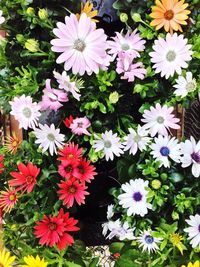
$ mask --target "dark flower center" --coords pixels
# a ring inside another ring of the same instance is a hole
[[[78,166],[79,172],[79,173],[84,174],[85,172],[85,168],[83,166]]]
[[[81,122],[82,123],[77,123],[78,128],[82,128],[83,127],[83,123]]]
[[[48,227],[50,231],[53,231],[57,229],[57,224],[52,222],[50,223],[49,223]]]
[[[198,230],[200,233],[200,225],[199,223]]]
[[[68,191],[71,195],[72,194],[76,193],[77,189],[74,185],[72,185],[68,187]]]
[[[26,179],[27,184],[31,184],[34,180],[34,177],[32,176],[27,176]]]
[[[133,199],[137,202],[141,201],[142,197],[142,194],[139,192],[135,192],[133,195]]]
[[[148,244],[152,244],[154,242],[154,238],[150,235],[146,235],[148,236],[145,236],[145,242]]]
[[[197,163],[200,163],[200,154],[195,152],[194,151],[191,155],[192,159]]]
[[[164,14],[164,18],[167,20],[171,20],[174,16],[174,12],[171,10],[167,10]]]
[[[167,147],[162,147],[160,150],[161,155],[164,156],[169,156],[170,152],[169,148]]]
[[[81,52],[83,52],[86,47],[86,45],[84,41],[80,39],[76,39],[78,40],[75,40],[73,48]]]
[[[69,165],[65,167],[65,171],[68,173],[72,171],[73,170],[72,165]]]

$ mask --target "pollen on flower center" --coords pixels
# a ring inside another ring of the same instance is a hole
[[[162,116],[158,116],[160,117],[157,117],[157,121],[159,124],[163,124],[164,122],[164,118]]]
[[[104,146],[107,148],[111,148],[112,145],[110,141],[106,140],[108,141],[104,141]]]
[[[17,197],[13,194],[11,194],[10,196],[9,194],[9,199],[10,201],[14,201],[16,198]]]
[[[173,10],[168,10],[164,13],[164,17],[166,20],[170,20],[173,19],[174,15],[174,14]]]
[[[50,141],[54,141],[55,140],[55,136],[51,133],[50,133],[47,135],[47,139]]]
[[[170,151],[168,147],[162,147],[160,150],[161,155],[164,156],[168,156],[170,153]]]
[[[80,39],[76,39],[78,40],[75,40],[73,47],[75,49],[81,52],[83,52],[85,50],[86,46],[85,42],[82,40]]]
[[[186,89],[189,93],[190,92],[194,91],[196,88],[196,84],[193,82],[189,82],[188,84],[187,82]]]
[[[196,163],[200,163],[200,154],[198,153],[193,152],[191,155],[192,158]]]
[[[70,159],[74,158],[74,155],[71,153],[67,155],[67,158]]]
[[[32,176],[27,176],[26,179],[27,184],[31,184],[34,180],[34,177]]]
[[[68,191],[68,192],[72,194],[76,193],[77,189],[76,187],[72,185],[73,186],[69,186]]]
[[[133,199],[137,202],[141,201],[142,197],[142,194],[139,192],[135,192],[133,195]]]
[[[130,49],[130,48],[129,44],[125,43],[121,45],[122,50],[126,51]]]
[[[176,58],[176,53],[175,52],[170,50],[170,52],[169,50],[166,56],[167,61],[168,59],[168,62],[173,62]]]
[[[69,166],[65,167],[65,171],[67,172],[71,172],[73,168],[72,167],[70,164]]]
[[[52,231],[57,229],[57,224],[52,222],[51,223],[50,222],[48,226],[49,230],[51,230]]]
[[[30,118],[32,115],[31,109],[27,107],[26,107],[25,108],[24,107],[22,111],[23,115],[27,118]]]
[[[154,238],[150,235],[146,235],[145,238],[145,242],[148,244],[152,244],[154,242]]]

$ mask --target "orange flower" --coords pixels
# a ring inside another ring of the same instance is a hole
[[[189,6],[186,2],[184,5],[185,0],[180,0],[182,1],[176,0],[156,0],[156,5],[152,7],[152,12],[150,15],[153,19],[153,21],[149,24],[152,26],[156,26],[156,30],[158,30],[163,27],[164,27],[165,31],[168,32],[170,31],[171,34],[173,34],[173,30],[176,31],[181,31],[182,33],[182,29],[181,25],[187,25],[188,14],[192,13],[188,10],[185,9]]]
[[[5,146],[5,150],[11,153],[11,154],[15,154],[17,150],[21,144],[21,140],[17,137],[15,133],[12,133],[12,136],[8,136],[6,137]]]
[[[5,189],[5,191],[0,191],[0,207],[6,212],[10,212],[13,208],[17,202],[18,198],[17,200],[17,194],[16,190],[12,189],[14,188],[8,188],[10,189]]]
[[[87,1],[84,6],[83,2],[82,4],[81,2],[81,10],[80,14],[76,14],[76,17],[79,19],[81,15],[81,14],[86,13],[86,15],[92,19],[93,20],[91,21],[98,22],[98,20],[94,19],[93,18],[97,16],[98,12],[97,10],[93,10],[93,5],[94,4],[90,3],[90,1]]]

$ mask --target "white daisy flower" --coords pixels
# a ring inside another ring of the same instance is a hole
[[[96,152],[103,151],[103,156],[107,157],[106,158],[106,161],[115,159],[114,158],[114,155],[118,157],[122,154],[124,153],[122,149],[123,149],[123,145],[121,144],[120,139],[115,132],[115,134],[113,134],[112,130],[108,131],[105,131],[105,133],[102,133],[101,137],[103,137],[99,140],[94,140],[94,143],[93,148],[94,148]]]
[[[151,231],[147,230],[149,231],[143,230],[145,231],[141,231],[141,235],[136,239],[138,240],[140,244],[139,243],[139,247],[142,247],[143,249],[143,251],[148,251],[148,253],[155,252],[153,251],[159,250],[159,248],[157,244],[158,243],[163,239],[161,238],[157,238],[152,236]]]
[[[174,111],[173,107],[167,107],[165,104],[162,108],[158,102],[153,108],[151,105],[150,110],[145,110],[143,115],[143,119],[140,120],[146,124],[142,127],[145,129],[149,129],[149,131],[152,137],[154,137],[157,133],[163,135],[168,135],[168,132],[170,128],[174,129],[178,129],[181,127],[177,124],[180,120],[178,118],[174,118],[173,109]]]
[[[169,136],[162,136],[160,135],[154,139],[155,143],[154,143],[150,146],[152,150],[150,153],[156,160],[156,161],[160,161],[160,167],[163,166],[166,168],[168,168],[170,167],[170,163],[169,158],[178,163],[180,163],[182,151],[181,153],[181,147],[178,141],[175,137],[170,138]]]
[[[177,89],[174,92],[175,95],[177,96],[181,96],[181,98],[185,97],[190,92],[192,92],[196,90],[197,86],[196,80],[193,78],[193,74],[191,72],[187,72],[186,75],[186,77],[182,76],[179,76],[177,80],[176,78],[176,83],[173,87]]]
[[[69,75],[68,76],[66,71],[63,71],[62,74],[59,73],[55,71],[53,73],[55,78],[57,81],[59,85],[60,90],[61,89],[63,89],[67,92],[70,92],[73,96],[73,97],[79,101],[80,101],[80,97],[81,95],[79,93],[79,89],[77,87],[75,82],[70,80],[70,76]]]
[[[37,127],[33,133],[34,133],[37,139],[35,142],[36,144],[40,144],[39,147],[42,148],[42,152],[44,152],[48,150],[49,149],[50,154],[53,155],[54,153],[57,154],[57,146],[59,149],[63,147],[64,135],[62,134],[60,134],[60,129],[56,129],[54,124],[51,124],[50,127],[47,125],[46,124],[44,125],[39,124],[40,129],[38,128]]]
[[[182,164],[182,167],[185,168],[191,165],[192,165],[192,173],[194,177],[198,178],[200,175],[200,142],[199,140],[197,144],[195,140],[192,136],[191,136],[190,140],[187,140],[183,143],[181,143],[181,147],[183,156],[181,160]]]
[[[23,128],[26,130],[29,128],[33,128],[34,130],[35,126],[37,126],[39,118],[41,114],[39,111],[40,110],[40,106],[35,102],[32,102],[32,97],[23,95],[19,97],[15,97],[14,100],[9,102],[11,106],[11,110],[10,114],[14,116],[15,118],[19,123],[19,128]]]
[[[144,180],[140,178],[138,179],[132,180],[128,183],[123,184],[121,188],[125,193],[118,195],[119,203],[123,208],[127,209],[127,215],[129,216],[134,215],[138,215],[142,216],[142,217],[148,213],[148,209],[149,209],[153,208],[151,204],[147,202],[147,196],[148,192],[145,187],[148,187],[148,181],[144,181]]]
[[[3,12],[4,11],[0,10],[0,25],[4,23],[5,22],[5,18],[3,16]]]
[[[125,146],[124,151],[125,151],[129,150],[129,154],[135,155],[137,153],[138,149],[141,151],[145,150],[151,139],[148,135],[149,131],[145,130],[144,128],[139,125],[138,126],[137,130],[135,130],[131,128],[129,128],[129,134],[124,138],[125,140],[126,141],[122,144]]]
[[[194,216],[191,215],[188,220],[185,221],[189,224],[189,227],[184,229],[185,232],[188,233],[189,237],[190,243],[194,249],[195,248],[198,247],[200,250],[200,215],[198,214],[197,214]]]

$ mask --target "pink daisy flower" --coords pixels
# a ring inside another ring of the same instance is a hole
[[[81,160],[80,161],[74,169],[73,172],[74,177],[75,177],[81,181],[81,183],[85,183],[86,182],[90,183],[93,178],[94,180],[94,175],[96,175],[95,168],[93,165],[90,165],[90,161],[88,159],[88,162],[85,158]]]
[[[76,162],[73,160],[70,161],[70,160],[66,161],[62,161],[62,162],[58,167],[58,173],[63,177],[67,179],[69,179],[73,177],[73,172],[75,167],[77,166],[78,162],[78,161]]]
[[[143,127],[145,128],[143,129],[149,129],[149,131],[152,137],[154,137],[157,133],[166,136],[164,135],[168,135],[168,132],[169,128],[175,129],[179,129],[181,127],[177,124],[180,120],[178,118],[174,118],[174,114],[172,114],[173,110],[173,107],[169,107],[169,109],[165,104],[162,108],[161,106],[158,102],[155,107],[150,107],[150,110],[145,110],[143,116],[142,122],[146,123],[145,124]]]
[[[90,76],[93,72],[98,73],[101,66],[109,63],[108,62],[106,52],[107,45],[106,41],[107,37],[102,29],[96,29],[96,25],[84,12],[79,19],[73,14],[65,17],[65,23],[58,22],[57,27],[53,31],[58,38],[51,41],[52,47],[52,51],[57,52],[62,54],[56,60],[57,64],[64,63],[64,67],[66,71],[72,69],[73,74],[78,74],[83,75],[86,71]]]
[[[88,126],[89,128],[91,124],[89,120],[85,117],[81,118],[78,118],[74,119],[72,123],[71,123],[69,127],[72,131],[72,133],[79,135],[84,135],[82,134],[91,135],[87,130]]]
[[[23,95],[19,97],[15,97],[14,100],[9,102],[11,106],[11,110],[10,114],[14,116],[15,118],[19,123],[19,128],[24,128],[26,131],[28,128],[35,128],[35,127],[38,123],[39,118],[41,114],[39,111],[40,109],[40,107],[37,103],[33,102],[32,101],[32,97]]]
[[[66,181],[61,181],[60,185],[59,183],[58,185],[60,189],[57,193],[61,195],[58,199],[63,200],[63,204],[67,206],[67,208],[69,208],[73,206],[75,200],[79,205],[86,203],[85,202],[85,196],[90,194],[86,191],[84,191],[88,188],[81,184],[80,184],[78,180],[75,179],[77,178],[71,178],[70,180]]]
[[[117,32],[115,37],[112,37],[113,40],[112,41],[108,41],[108,48],[110,49],[108,53],[112,55],[113,55],[113,59],[120,53],[122,52],[127,53],[132,56],[132,58],[140,57],[140,54],[137,52],[143,51],[145,48],[144,43],[145,45],[146,41],[141,39],[138,33],[136,28],[133,32],[127,32],[124,36],[122,30],[121,33]]]
[[[38,104],[40,105],[42,110],[47,110],[45,109],[49,108],[56,111],[64,105],[59,102],[67,102],[68,100],[67,94],[62,90],[58,90],[58,89],[51,88],[51,84],[50,86],[51,81],[52,80],[48,79],[46,81],[46,87],[43,91],[42,101]]]
[[[146,69],[143,68],[143,64],[140,62],[133,64],[132,65],[133,57],[125,53],[120,53],[118,58],[117,59],[117,67],[116,72],[119,74],[123,73],[123,77],[122,75],[121,79],[127,79],[129,83],[130,82],[132,82],[135,80],[135,76],[136,77],[140,79],[144,79],[145,76],[147,72]]]
[[[154,63],[153,68],[154,68],[156,73],[161,73],[161,77],[165,76],[167,80],[170,76],[174,76],[175,73],[181,74],[182,70],[182,68],[187,68],[189,63],[185,63],[192,59],[191,54],[192,56],[192,51],[190,50],[192,46],[187,44],[187,40],[182,34],[178,36],[175,32],[172,36],[169,32],[166,36],[166,41],[162,38],[160,38],[154,42],[153,49],[154,51],[150,53],[151,58],[151,62]]]
[[[75,163],[79,162],[79,161],[82,156],[82,148],[78,148],[78,145],[76,145],[73,143],[67,143],[69,144],[65,144],[65,146],[57,153],[61,156],[58,159],[58,160],[65,161],[65,163],[69,163],[73,162]]]
[[[6,212],[10,212],[13,208],[17,202],[18,198],[17,200],[17,194],[16,190],[10,187],[11,188],[4,190],[6,191],[0,191],[0,208],[1,208]]]

